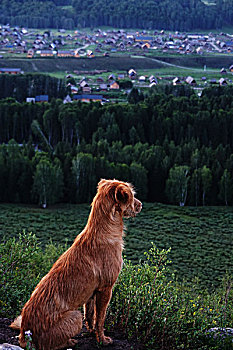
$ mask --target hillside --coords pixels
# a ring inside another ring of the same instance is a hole
[[[218,29],[223,27],[232,25],[232,13],[233,11],[230,0],[217,0],[210,2],[198,0],[192,1],[176,0],[172,1],[166,0],[158,0],[154,1],[148,0],[142,2],[138,0],[121,0],[117,1],[109,0],[88,1],[72,0],[52,0],[42,1],[22,0],[18,1],[14,0],[2,0],[0,7],[0,23],[38,28],[63,28],[68,29],[88,27],[108,26],[124,28],[161,29],[187,31],[201,29]]]
[[[172,248],[168,258],[172,261],[172,270],[179,280],[185,279],[190,281],[195,277],[199,277],[201,285],[205,287],[217,287],[227,271],[231,275],[233,271],[233,263],[231,257],[233,243],[231,234],[233,229],[232,208],[216,207],[197,208],[193,207],[179,207],[156,204],[143,203],[143,209],[139,216],[133,219],[125,220],[126,227],[125,246],[124,255],[135,264],[141,260],[145,260],[144,252],[149,250],[153,241],[160,250]],[[62,205],[45,210],[40,208],[18,205],[6,204],[0,204],[0,222],[4,223],[0,229],[0,237],[2,241],[4,235],[8,239],[13,236],[17,238],[19,231],[34,232],[44,247],[51,238],[54,243],[71,245],[77,234],[84,228],[90,209],[87,204],[77,205]]]
[[[206,65],[209,68],[216,68],[220,70],[221,66],[229,68],[232,63],[232,56],[220,56],[216,55],[212,56],[201,56],[197,57],[193,56],[154,56],[153,58],[145,57],[135,57],[128,55],[123,56],[97,57],[94,59],[81,58],[77,59],[73,58],[60,59],[54,58],[36,58],[32,60],[24,59],[1,59],[1,68],[21,68],[22,71],[27,72],[47,72],[49,73],[61,71],[96,70],[103,70],[114,71],[118,70],[123,71],[127,71],[132,67],[137,70],[140,69],[159,69],[163,67],[165,62],[169,63],[175,66],[179,66],[201,68]]]

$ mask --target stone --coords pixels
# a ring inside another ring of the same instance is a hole
[[[13,345],[6,343],[2,343],[4,344],[0,344],[0,350],[23,350],[21,347]]]
[[[232,343],[233,341],[233,328],[227,328],[216,327],[209,329],[207,332],[207,334],[212,334],[214,338],[221,337],[219,338],[232,337]]]

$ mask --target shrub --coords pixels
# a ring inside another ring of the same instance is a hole
[[[197,280],[190,284],[187,283],[179,284],[174,281],[174,275],[170,275],[168,263],[168,251],[163,250],[159,251],[153,244],[147,256],[147,261],[136,265],[126,261],[114,290],[108,314],[108,326],[121,326],[129,337],[135,337],[145,348],[152,349],[222,349],[228,349],[229,343],[229,339],[214,339],[205,333],[212,327],[230,327],[230,323],[233,315],[232,309],[232,305],[227,307],[225,296],[230,300],[229,291],[229,287],[224,293],[223,289],[211,294],[199,288],[199,284]]]
[[[3,241],[0,245],[0,316],[9,317],[14,317],[22,308],[30,296],[33,290],[42,277],[46,274],[51,267],[53,263],[58,257],[64,249],[60,246],[54,246],[51,241],[46,247],[44,252],[42,249],[35,236],[31,233],[27,234],[25,232],[19,235],[18,239],[12,238]]]

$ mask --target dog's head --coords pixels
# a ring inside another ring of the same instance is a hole
[[[118,212],[124,217],[133,217],[141,211],[142,204],[139,200],[135,198],[135,192],[132,185],[128,183],[116,180],[107,180],[103,179],[99,182],[98,187],[97,196],[101,196],[106,203],[107,207],[115,213]]]

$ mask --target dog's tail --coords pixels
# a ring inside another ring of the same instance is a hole
[[[19,316],[12,322],[10,326],[11,328],[16,330],[20,330],[21,327],[22,317],[21,315]]]

